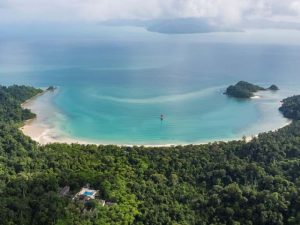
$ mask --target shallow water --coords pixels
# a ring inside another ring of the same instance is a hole
[[[34,40],[28,38],[4,39],[0,44],[0,81],[5,84],[17,83],[43,87],[51,85],[60,86],[55,94],[40,98],[35,103],[35,108],[41,116],[36,122],[52,130],[52,135],[57,134],[71,138],[107,143],[144,144],[197,143],[218,140],[226,140],[248,136],[283,126],[287,122],[278,111],[281,99],[290,95],[297,94],[300,86],[300,46],[296,43],[285,43],[275,39],[271,44],[257,38],[262,36],[259,32],[240,34],[165,35],[147,32],[139,28],[99,28],[98,32],[86,31],[85,36],[66,35],[61,38],[46,39],[37,35]],[[278,93],[266,92],[258,93],[262,98],[249,100],[237,100],[223,95],[225,87],[240,80],[244,80],[262,85],[266,87],[274,83],[282,89]],[[165,119],[159,120],[162,113]]]

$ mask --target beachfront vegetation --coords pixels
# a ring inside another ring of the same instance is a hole
[[[35,115],[28,110],[26,109],[21,109],[20,104],[29,99],[42,92],[42,90],[24,86],[18,86],[14,85],[9,87],[0,86],[0,121],[6,123],[6,124],[11,123],[19,123],[25,120],[29,119],[34,118]]]
[[[0,112],[0,224],[44,225],[53,224],[59,225],[136,224],[212,224],[219,225],[226,224],[261,225],[300,224],[300,124],[299,117],[291,117],[296,120],[290,125],[275,132],[263,133],[249,142],[243,141],[222,142],[203,145],[152,148],[85,145],[50,144],[45,146],[40,146],[24,135],[18,130],[16,125],[22,117],[17,115],[21,112],[19,95],[11,96],[7,88],[1,88],[1,105],[6,105],[6,110]],[[81,202],[73,202],[70,197],[59,197],[59,188],[69,184],[72,194],[78,192],[85,183],[100,191],[100,196],[118,204],[107,207],[103,207],[95,201],[85,205]],[[299,107],[299,103],[285,105],[286,108]],[[291,102],[300,98],[291,98]]]

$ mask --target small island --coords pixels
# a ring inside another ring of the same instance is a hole
[[[227,88],[225,94],[232,97],[241,98],[249,98],[254,97],[254,93],[258,92],[259,91],[264,91],[269,90],[276,91],[280,89],[275,85],[274,84],[272,85],[268,88],[264,88],[260,86],[252,84],[248,82],[244,81],[239,81],[236,85],[232,85]]]
[[[278,91],[279,90],[278,86],[277,86],[273,84],[274,85],[272,85],[267,89],[273,91]]]
[[[55,91],[57,88],[54,86],[50,86],[45,90],[50,91]]]

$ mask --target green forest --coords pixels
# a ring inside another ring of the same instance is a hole
[[[300,96],[294,96],[287,98],[282,101],[283,103],[279,110],[281,111],[286,118],[297,120],[300,120]]]
[[[30,111],[22,109],[20,103],[42,92],[41,90],[23,86],[0,87],[0,224],[11,225],[59,225],[146,224],[150,225],[161,224],[186,225],[190,224],[237,225],[261,225],[300,224],[300,120],[300,111],[299,96],[282,101],[284,112],[293,112],[285,115],[294,120],[291,124],[275,132],[263,133],[249,142],[245,140],[197,145],[166,147],[127,147],[68,144],[52,144],[41,146],[19,132],[20,123],[35,116]],[[97,201],[84,202],[72,200],[72,196],[88,183],[100,193],[100,198],[109,200],[117,204],[109,206],[103,206]],[[63,197],[59,195],[60,189],[66,185],[70,186],[70,195]]]

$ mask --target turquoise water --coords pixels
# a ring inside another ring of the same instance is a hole
[[[297,42],[300,32],[292,33],[291,41],[286,42],[286,37],[279,30],[275,40],[273,33],[263,33],[256,31],[229,34],[175,35],[166,35],[147,32],[140,28],[97,27],[97,30],[85,28],[84,32],[76,31],[57,36],[37,32],[34,36],[28,34],[9,32],[0,39],[0,81],[4,84],[27,84],[42,87],[53,85],[60,87],[49,102],[58,111],[43,122],[71,138],[107,143],[146,144],[194,143],[240,138],[244,135],[252,135],[282,126],[287,122],[277,110],[281,99],[298,92],[300,85],[300,46]],[[244,80],[266,86],[276,84],[282,89],[276,93],[259,93],[263,98],[242,101],[230,98],[222,94],[227,86],[240,80]],[[159,120],[162,113],[165,119]]]

